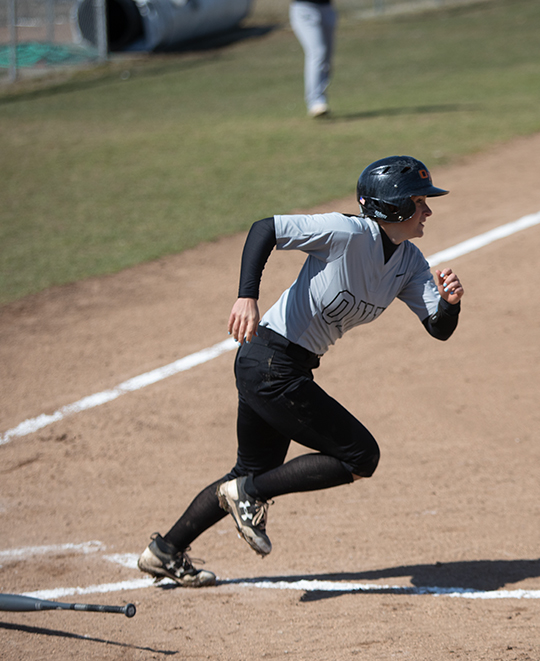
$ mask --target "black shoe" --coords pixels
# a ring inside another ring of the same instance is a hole
[[[178,550],[162,538],[159,534],[155,533],[152,537],[152,541],[140,557],[138,561],[138,566],[140,570],[154,576],[157,582],[168,576],[183,587],[201,587],[215,585],[216,577],[212,572],[195,568],[186,552]]]
[[[238,530],[241,535],[253,549],[262,556],[268,555],[272,549],[272,544],[266,533],[266,527],[268,503],[257,500],[245,492],[244,487],[247,477],[241,477],[221,484],[218,489],[219,505],[233,516]]]

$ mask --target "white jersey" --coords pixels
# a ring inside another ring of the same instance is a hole
[[[368,218],[352,217],[335,212],[326,214],[306,215],[278,215],[274,216],[277,248],[283,250],[297,249],[306,252],[308,256],[297,279],[263,317],[261,323],[295,343],[319,355],[323,355],[343,334],[355,326],[373,321],[397,298],[405,302],[421,321],[437,311],[440,296],[426,260],[418,248],[408,241],[403,241],[385,265],[381,229],[377,223]]]

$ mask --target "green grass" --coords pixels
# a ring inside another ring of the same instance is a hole
[[[245,229],[258,218],[316,204],[352,193],[360,169],[377,158],[398,152],[414,154],[433,167],[506,140],[540,131],[540,44],[538,38],[540,4],[535,0],[495,0],[428,12],[361,21],[346,11],[341,17],[330,97],[335,119],[321,122],[307,120],[302,98],[303,53],[290,30],[284,29],[215,50],[114,60],[111,64],[60,82],[27,83],[0,90],[0,165],[2,176],[0,215],[0,304],[55,285],[112,272]],[[127,81],[120,73],[130,71]]]

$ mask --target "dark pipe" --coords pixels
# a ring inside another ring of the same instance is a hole
[[[107,0],[106,6],[108,46],[111,52],[123,51],[128,46],[144,36],[143,22],[139,11],[133,0]],[[83,0],[79,7],[77,16],[79,28],[83,37],[92,44],[97,46],[97,38],[93,0]]]

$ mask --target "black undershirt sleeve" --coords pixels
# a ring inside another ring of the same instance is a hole
[[[437,312],[423,320],[423,324],[428,332],[435,338],[443,341],[448,339],[452,334],[457,326],[460,310],[460,301],[456,304],[451,304],[441,298],[439,303]]]
[[[275,229],[274,218],[270,217],[255,222],[252,226],[248,234],[244,247],[242,256],[240,277],[239,292],[238,297],[259,299],[259,289],[263,271],[269,256],[277,242],[276,238]]]

